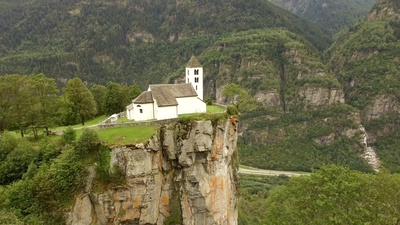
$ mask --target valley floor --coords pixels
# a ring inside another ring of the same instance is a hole
[[[268,170],[253,168],[250,169],[246,168],[239,168],[239,173],[244,174],[260,175],[269,176],[278,176],[282,175],[290,177],[295,176],[309,175],[311,173],[301,172],[283,171],[272,170]]]

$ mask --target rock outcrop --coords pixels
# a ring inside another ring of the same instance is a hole
[[[398,100],[397,101],[395,96],[384,95],[380,95],[382,96],[377,96],[377,97],[373,102],[373,103],[366,107],[366,109],[364,113],[367,120],[379,118],[382,116],[390,114],[400,114],[400,104]]]
[[[303,98],[304,98],[305,101],[307,106],[311,107],[320,106],[325,106],[337,103],[343,103],[345,102],[344,95],[343,91],[339,89],[331,89],[322,87],[314,86],[307,86],[300,89],[299,96]]]
[[[147,144],[140,144],[129,146],[114,147],[111,152],[111,173],[121,172],[125,177],[125,184],[113,187],[99,193],[88,190],[77,200],[72,213],[68,214],[67,224],[78,224],[82,225],[97,224],[135,224],[160,225],[164,224],[209,225],[217,224],[232,225],[237,224],[238,178],[238,165],[236,160],[237,124],[237,118],[233,117],[225,122],[199,121],[186,124],[178,123],[162,127],[157,135],[153,136]]]

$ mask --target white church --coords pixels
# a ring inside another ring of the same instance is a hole
[[[192,56],[186,67],[186,83],[178,84],[157,84],[149,85],[148,90],[144,92],[134,99],[131,104],[126,107],[126,112],[128,120],[142,121],[155,119],[160,120],[176,118],[181,114],[200,113],[206,113],[206,104],[203,100],[203,68],[196,57]]]

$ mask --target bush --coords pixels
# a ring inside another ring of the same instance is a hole
[[[7,225],[24,225],[24,223],[18,219],[18,217],[13,213],[8,211],[2,210],[0,212],[0,224]]]
[[[238,115],[239,113],[237,107],[233,105],[231,105],[227,107],[227,114],[230,115]]]
[[[23,141],[18,144],[15,149],[12,150],[0,164],[0,184],[9,184],[17,180],[22,178],[22,176],[27,170],[29,165],[37,159],[37,153],[34,151],[29,143]]]
[[[92,152],[93,152],[99,149],[100,145],[100,140],[97,132],[96,131],[91,129],[85,128],[81,136],[77,142],[75,149],[75,151],[79,157],[87,153]]]
[[[6,159],[7,155],[18,146],[18,141],[16,137],[9,132],[4,132],[4,133],[0,135],[0,162]]]
[[[205,100],[205,103],[208,105],[213,105],[212,100],[209,98]]]
[[[64,144],[73,144],[75,142],[76,138],[76,132],[73,128],[69,127],[67,127],[63,132],[62,137],[61,135],[61,139],[63,143]]]

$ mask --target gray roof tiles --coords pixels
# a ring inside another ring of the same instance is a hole
[[[152,93],[150,91],[146,91],[144,92],[137,97],[137,98],[133,100],[133,103],[138,104],[142,104],[151,103],[155,102],[153,100]]]
[[[189,68],[193,68],[202,67],[202,66],[196,57],[193,55],[189,61],[186,67]]]
[[[149,85],[152,95],[156,102],[159,107],[168,106],[173,106],[178,105],[176,98],[197,96],[197,94],[194,89],[193,87],[190,83],[186,83],[184,84],[165,84]]]

